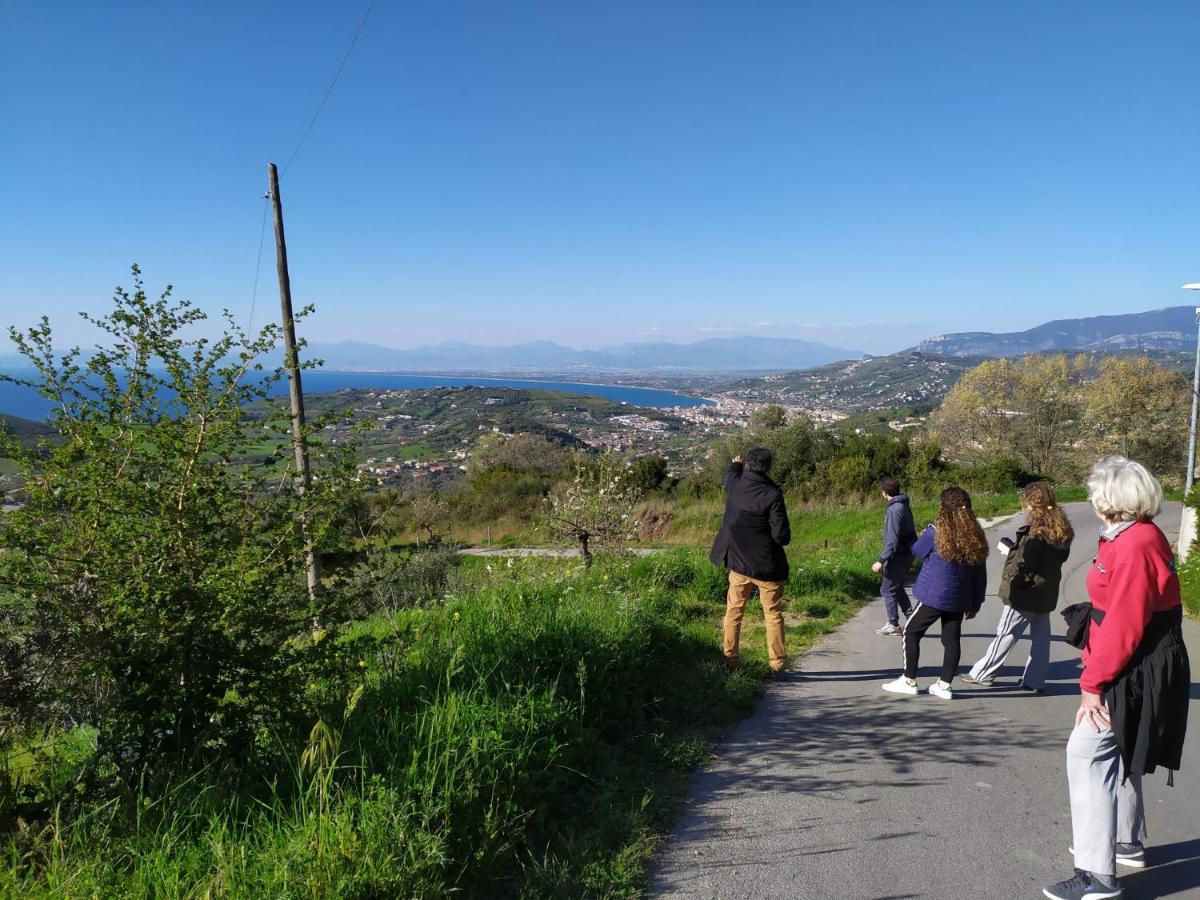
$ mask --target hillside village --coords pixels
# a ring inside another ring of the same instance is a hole
[[[676,469],[688,468],[702,458],[712,437],[745,423],[755,404],[725,401],[714,406],[666,409],[639,408],[594,397],[512,389],[455,387],[411,390],[345,390],[308,398],[314,419],[325,418],[322,434],[333,446],[357,440],[360,477],[385,486],[425,480],[436,482],[453,481],[466,471],[469,456],[482,435],[538,434],[561,446],[618,451],[636,456],[653,453],[664,457]],[[260,460],[286,452],[287,434],[274,432],[254,447]],[[267,413],[263,407],[253,412],[260,417]]]

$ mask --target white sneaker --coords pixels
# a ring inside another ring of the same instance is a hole
[[[953,693],[950,685],[944,682],[939,679],[930,685],[928,689],[928,693],[941,699],[945,700],[949,700],[953,699]]]
[[[902,675],[893,681],[883,684],[882,689],[889,692],[907,695],[916,695],[920,692],[918,686],[915,680],[909,680]]]

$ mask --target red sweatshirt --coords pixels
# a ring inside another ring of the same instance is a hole
[[[1181,602],[1180,582],[1176,571],[1173,552],[1165,536],[1152,521],[1137,521],[1111,539],[1101,537],[1096,557],[1087,577],[1087,588],[1092,605],[1105,613],[1103,622],[1091,622],[1088,645],[1083,654],[1085,669],[1079,681],[1082,691],[1099,694],[1116,678],[1137,649],[1152,614],[1180,606]]]

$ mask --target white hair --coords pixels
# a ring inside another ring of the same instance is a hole
[[[1096,512],[1107,519],[1121,521],[1150,519],[1158,515],[1162,508],[1163,492],[1160,483],[1142,464],[1119,455],[1104,457],[1094,465],[1091,474],[1085,481],[1088,491],[1088,498]]]

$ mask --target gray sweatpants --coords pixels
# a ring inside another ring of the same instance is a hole
[[[1030,688],[1044,689],[1049,662],[1051,632],[1050,615],[1045,613],[1028,613],[1020,612],[1006,605],[998,623],[996,636],[987,650],[972,668],[970,674],[976,680],[990,678],[1003,666],[1007,656],[1026,627],[1030,628],[1030,655],[1021,681]]]
[[[1085,720],[1073,730],[1067,746],[1067,771],[1070,797],[1075,867],[1104,876],[1116,876],[1115,843],[1140,843],[1146,835],[1141,775],[1130,775],[1122,785],[1120,756],[1111,728],[1096,732]]]

